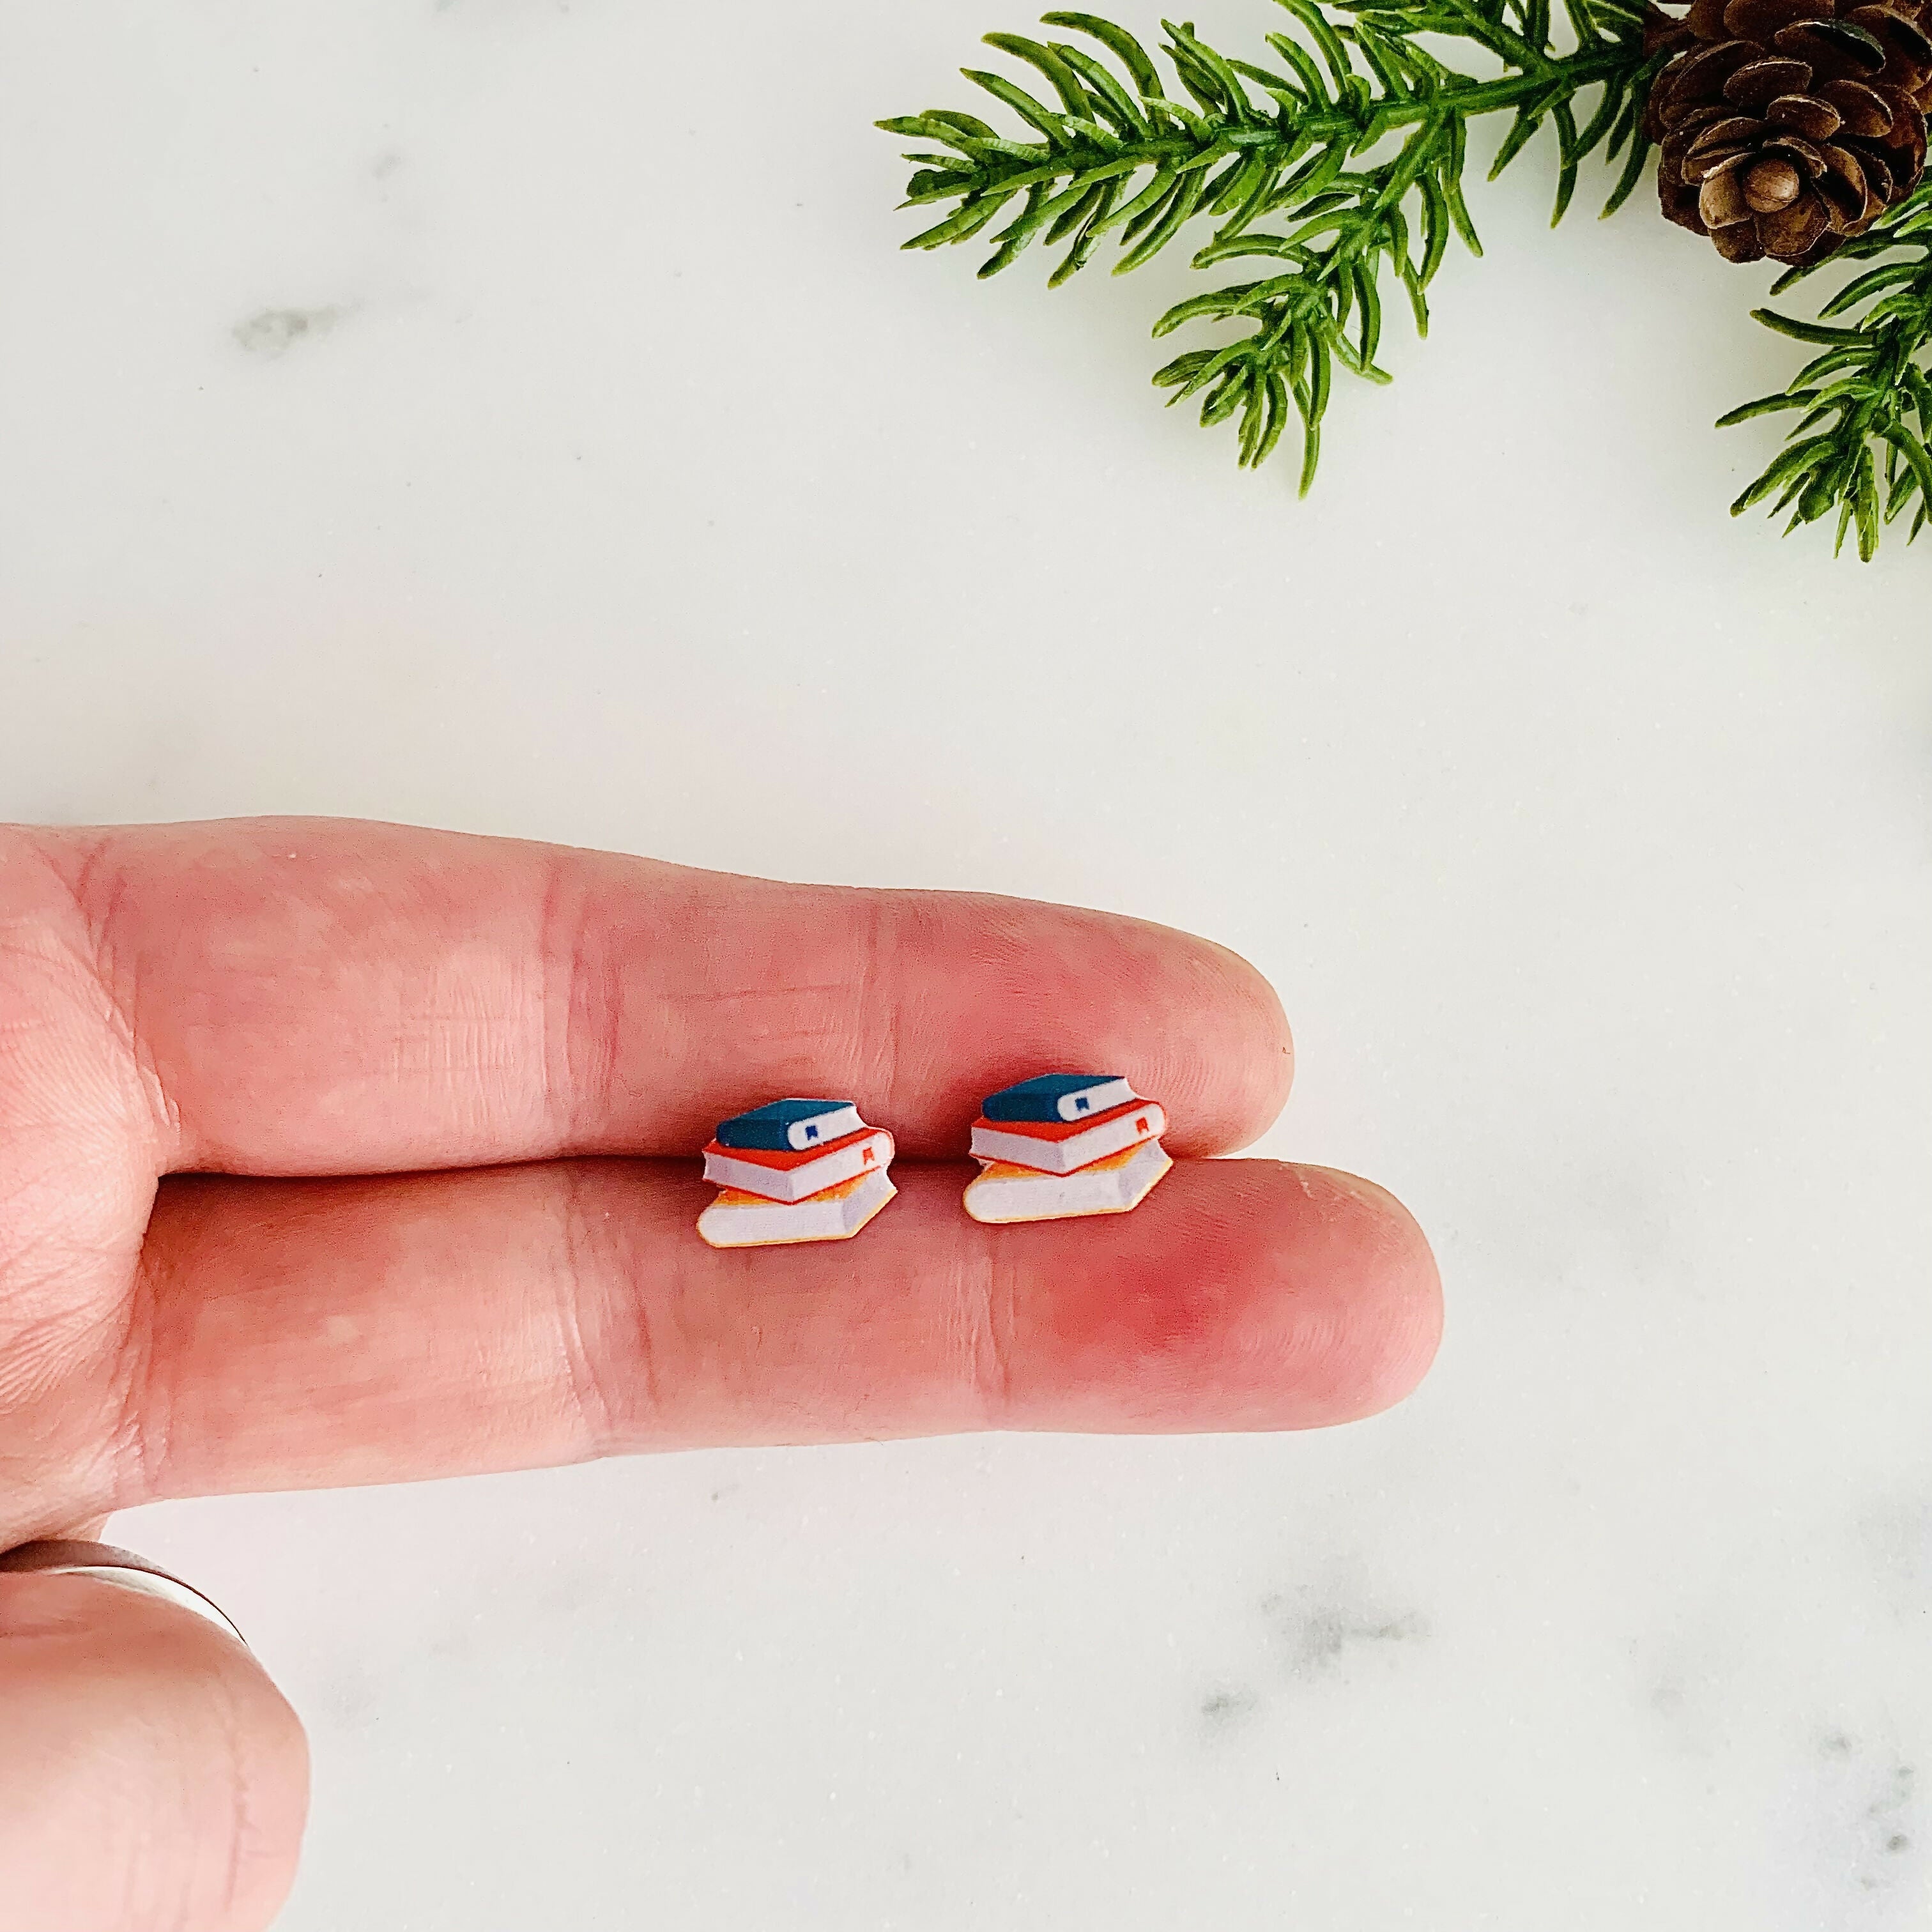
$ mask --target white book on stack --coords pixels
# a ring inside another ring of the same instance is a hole
[[[1090,1121],[1034,1124],[980,1119],[973,1126],[970,1149],[975,1158],[1007,1162],[1056,1174],[1066,1174],[1161,1135],[1166,1126],[1163,1110],[1157,1102],[1137,1100]]]
[[[738,1247],[842,1240],[854,1235],[894,1197],[896,1190],[884,1168],[875,1167],[848,1181],[793,1204],[777,1202],[736,1190],[724,1190],[700,1216],[697,1227],[701,1237],[713,1247]]]
[[[1138,1204],[1173,1165],[1159,1141],[1150,1139],[1069,1174],[1053,1174],[1004,1162],[990,1162],[965,1191],[964,1204],[969,1215],[982,1222],[1006,1223],[1126,1212]]]
[[[704,1178],[715,1184],[790,1204],[841,1185],[870,1170],[886,1168],[894,1156],[893,1137],[884,1130],[862,1129],[817,1151],[798,1153],[733,1149],[714,1142],[704,1150]]]

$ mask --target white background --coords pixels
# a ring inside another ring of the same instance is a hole
[[[210,4],[0,10],[0,818],[102,821],[290,810],[368,814],[601,845],[790,878],[997,889],[1117,908],[1204,931],[1251,956],[1280,986],[1298,1034],[1300,1087],[1263,1152],[1355,1168],[1400,1192],[1437,1244],[1450,1326],[1433,1378],[1402,1410],[1330,1435],[1153,1442],[1017,1438],[677,1458],[414,1489],[167,1506],[116,1527],[228,1604],[313,1727],[316,1817],[288,1931],[612,1927],[1646,1932],[1925,1925],[1932,1534],[1928,1402],[1932,836],[1932,550],[1892,544],[1869,569],[1724,506],[1778,446],[1775,424],[1713,433],[1720,410],[1783,382],[1802,352],[1748,320],[1768,281],[1632,206],[1600,225],[1600,174],[1552,236],[1546,146],[1472,197],[1489,254],[1447,263],[1426,345],[1391,315],[1392,389],[1341,388],[1316,496],[1298,506],[1289,458],[1256,478],[1150,388],[1149,320],[1190,281],[1182,257],[1048,294],[1038,258],[978,286],[976,250],[904,255],[898,148],[873,118],[968,100],[978,32],[1029,22],[983,0],[698,9],[530,0]],[[818,820],[783,802],[800,762],[846,770],[870,808]],[[1219,0],[1202,32],[1254,52],[1266,9]]]

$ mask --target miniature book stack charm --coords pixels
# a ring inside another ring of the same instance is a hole
[[[697,1222],[701,1238],[714,1247],[738,1247],[842,1240],[854,1235],[892,1198],[896,1191],[887,1175],[895,1146],[890,1132],[866,1126],[851,1102],[786,1097],[720,1123],[704,1154],[704,1177],[722,1190]]]
[[[1139,1204],[1173,1164],[1158,1141],[1167,1124],[1160,1104],[1136,1096],[1126,1079],[1107,1075],[1050,1074],[1024,1081],[987,1097],[972,1131],[971,1150],[982,1171],[964,1191],[964,1206],[971,1217],[984,1222],[1007,1223],[1126,1212]]]

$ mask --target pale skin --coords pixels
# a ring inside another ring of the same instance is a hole
[[[400,1480],[703,1444],[808,1443],[996,1429],[1133,1432],[1292,1430],[1358,1418],[1399,1400],[1427,1369],[1441,1328],[1437,1271],[1412,1219],[1382,1189],[1325,1167],[1204,1160],[1252,1142],[1286,1100],[1293,1049],[1275,994],[1244,960],[1200,938],[1118,917],[992,896],[796,886],[569,849],[340,821],[272,820],[100,831],[0,828],[0,1546],[97,1532],[113,1510],[167,1497]],[[307,1755],[298,1720],[244,1648],[184,1610],[87,1578],[0,1574],[0,1932],[250,1932],[271,1922],[292,1879],[307,1802]],[[1175,1169],[1132,1215],[1013,1229],[980,1226],[961,1210],[968,1126],[984,1093],[1048,1067],[1116,1071],[1166,1104]],[[706,1248],[693,1226],[710,1195],[693,1156],[718,1118],[788,1092],[848,1096],[898,1137],[899,1198],[853,1242],[732,1253]]]

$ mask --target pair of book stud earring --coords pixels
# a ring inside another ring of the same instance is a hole
[[[982,1170],[964,1192],[965,1211],[980,1222],[1006,1224],[1128,1212],[1143,1200],[1173,1164],[1159,1142],[1166,1124],[1160,1104],[1136,1095],[1126,1078],[1106,1075],[1050,1073],[1024,1081],[987,1096],[972,1130],[970,1150]],[[698,1221],[698,1233],[713,1247],[744,1247],[850,1239],[895,1196],[888,1170],[896,1148],[890,1132],[866,1125],[851,1102],[786,1097],[721,1122],[704,1152],[704,1176],[721,1190]]]

